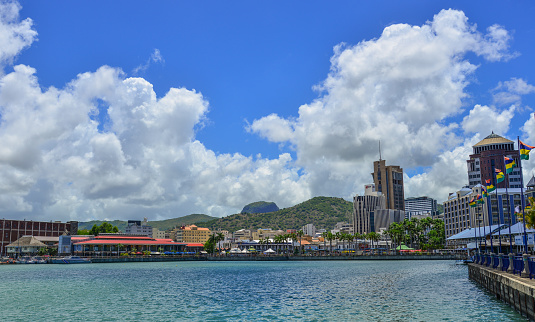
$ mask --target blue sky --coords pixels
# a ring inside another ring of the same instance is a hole
[[[535,142],[534,123],[525,123],[533,114],[534,99],[535,6],[532,2],[474,1],[429,2],[419,1],[358,2],[354,1],[187,2],[163,1],[68,2],[64,1],[38,2],[21,1],[19,17],[1,23],[9,27],[31,18],[31,26],[24,30],[38,33],[3,57],[1,77],[33,74],[32,85],[3,80],[12,86],[0,87],[1,138],[20,137],[13,147],[0,150],[0,174],[6,183],[0,201],[0,216],[69,219],[126,218],[147,216],[152,220],[198,213],[222,216],[238,212],[247,203],[260,200],[274,201],[285,208],[319,194],[351,199],[371,178],[372,161],[377,158],[377,141],[381,139],[386,163],[403,165],[406,175],[406,196],[429,195],[441,200],[467,182],[465,160],[472,145],[494,130],[512,140],[519,135]],[[172,88],[184,88],[169,108],[177,114],[151,124],[153,128],[137,133],[131,128],[148,125],[146,117],[124,118],[129,108],[152,106],[151,100],[120,105],[131,98],[128,90],[152,87],[157,101],[164,98]],[[55,103],[44,103],[44,96],[23,104],[25,111],[8,94],[29,86],[58,99]],[[432,25],[436,15],[445,25],[462,22],[463,35],[446,32],[440,37],[438,28],[425,35],[421,28]],[[19,137],[17,130],[51,125],[50,131]],[[43,113],[23,120],[21,114],[34,111]],[[377,75],[362,73],[366,66],[373,66]],[[401,111],[389,108],[387,102],[399,102]],[[82,73],[95,83],[82,85]],[[34,73],[14,68],[21,65],[35,69]],[[168,141],[155,134],[173,132]],[[43,124],[34,124],[45,115],[50,118]],[[63,94],[70,94],[69,103],[62,103]],[[388,119],[389,126],[380,125],[378,119]],[[404,24],[412,29],[389,28]],[[387,40],[385,30],[395,31]],[[436,36],[437,40],[427,43],[425,39]],[[20,146],[32,146],[20,152]],[[526,164],[528,174],[534,168]],[[133,77],[144,81],[127,81]]]

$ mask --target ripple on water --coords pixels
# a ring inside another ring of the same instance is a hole
[[[520,321],[525,320],[510,308],[468,280],[466,267],[458,267],[447,261],[361,261],[315,262],[188,262],[68,265],[3,265],[0,270],[3,280],[0,286],[2,305],[0,312],[3,320],[49,320],[53,319],[103,321],[137,321],[141,320],[166,321],[186,320],[211,321],[242,321],[305,320],[328,321],[336,320],[385,321],[505,321]]]

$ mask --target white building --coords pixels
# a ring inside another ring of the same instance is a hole
[[[336,234],[337,232],[341,232],[346,233],[353,234],[353,225],[349,224],[351,223],[343,222],[338,222],[335,226],[333,230],[331,230],[331,233]]]
[[[304,235],[307,235],[313,237],[316,235],[316,227],[312,224],[308,224],[304,226],[303,225],[302,230]]]
[[[152,228],[152,238],[159,239],[165,239],[166,237],[166,233],[165,231],[161,231],[157,228]]]
[[[405,211],[407,219],[414,215],[421,215],[434,216],[438,215],[437,205],[437,201],[435,199],[425,196],[420,197],[413,197],[405,199]]]
[[[497,189],[489,194],[489,198],[484,198],[484,203],[474,207],[469,207],[469,201],[473,198],[482,193],[482,186],[479,184],[471,188],[465,187],[456,192],[449,195],[448,200],[444,202],[444,214],[445,232],[446,238],[457,234],[468,228],[477,228],[478,226],[486,226],[499,224],[515,224],[517,221],[515,214],[515,207],[520,206],[521,200],[520,196],[521,192],[520,188]]]
[[[144,235],[152,238],[153,236],[153,229],[151,226],[147,225],[147,219],[145,218],[144,222],[133,220],[129,220],[128,223],[127,227],[125,229],[125,233],[127,234],[131,234]]]
[[[353,232],[363,234],[372,232],[374,227],[372,212],[376,209],[386,209],[386,198],[382,193],[376,192],[373,184],[365,185],[365,195],[363,196],[356,195],[354,198],[353,207]]]

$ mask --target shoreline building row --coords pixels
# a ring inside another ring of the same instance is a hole
[[[63,222],[57,221],[49,221],[49,222],[25,220],[18,220],[0,219],[0,255],[6,255],[6,246],[16,241],[20,238],[24,236],[58,237],[66,233],[73,235],[77,234],[78,230],[78,222],[76,221]]]

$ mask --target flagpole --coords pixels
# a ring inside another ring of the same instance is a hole
[[[523,179],[523,172],[521,162],[521,157],[519,154],[519,156],[518,161],[520,173],[521,185],[521,200],[522,216],[524,235],[524,253],[527,254],[528,245],[527,244],[527,237],[526,226],[525,209],[524,211],[525,205],[525,200],[523,188],[524,184]],[[519,151],[520,155],[520,143],[519,136],[517,136],[517,144]]]
[[[487,210],[488,214],[489,232],[491,249],[491,253],[494,253],[493,245],[492,224],[493,220],[492,219],[492,208],[491,204],[490,195],[488,191],[488,188],[485,183],[485,187],[487,195]]]
[[[481,206],[481,212],[479,209],[480,209],[478,204],[478,211],[480,212],[480,215],[483,219],[483,225],[484,241],[485,249],[485,253],[487,253],[487,249],[486,232],[486,226],[484,222],[485,217],[484,216],[482,213],[483,211],[483,206]],[[481,200],[483,200],[482,198]]]
[[[479,215],[479,203],[478,206],[478,214],[477,218],[478,228],[479,239],[478,237],[478,246],[479,246],[478,248],[480,256],[481,254],[481,241],[480,243],[481,235],[481,231]]]
[[[501,236],[502,219],[500,213],[500,209],[502,213],[504,208],[499,206],[498,197],[498,190],[496,172],[494,167],[493,169],[494,172],[493,177],[494,185],[496,193],[496,198],[498,214],[499,230],[498,228],[499,238],[499,252],[501,255],[502,251]]]
[[[509,177],[507,171],[508,170],[504,167],[505,169],[506,194],[507,200],[507,205],[509,220],[509,237],[510,251],[511,255],[513,253],[512,242],[512,238],[511,240],[512,235],[511,231],[512,221],[510,205],[510,200],[508,192],[509,181]],[[505,164],[505,159],[504,161],[504,166],[507,166]]]

